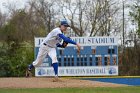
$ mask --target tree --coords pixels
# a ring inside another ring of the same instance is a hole
[[[0,11],[0,41],[3,41],[4,36],[2,35],[2,31],[1,31],[3,26],[5,25],[7,16],[5,15],[7,14],[2,14]]]
[[[40,26],[36,25],[33,20],[29,15],[28,12],[25,12],[25,9],[18,9],[14,11],[13,12],[15,13],[11,13],[11,15],[9,19],[1,26],[0,31],[0,36],[3,36],[1,37],[0,38],[0,72],[0,76],[24,76],[25,74],[25,70],[27,66],[28,62],[32,62],[33,60],[33,48],[32,43],[35,35],[39,35]],[[25,43],[26,42],[30,43],[30,47]]]
[[[132,7],[131,6],[132,11],[130,11],[130,15],[134,20],[138,26],[137,31],[136,31],[139,36],[140,36],[140,1],[138,0],[136,0]]]
[[[40,20],[37,18],[38,17],[33,15],[35,14],[29,11],[26,11],[26,9],[17,9],[16,11],[12,11],[15,13],[11,13],[10,19],[8,19],[5,25],[3,25],[0,32],[1,32],[1,35],[2,36],[3,36],[6,41],[6,38],[10,38],[11,40],[15,39],[14,40],[16,39],[16,41],[21,42],[25,41],[28,42],[32,42],[33,44],[34,40],[34,37],[41,36],[45,36],[46,32],[45,31],[45,27],[42,21],[38,21]],[[1,37],[0,38],[3,38]]]
[[[76,35],[77,36],[84,36],[86,33],[88,26],[89,23],[86,23],[85,19],[83,18],[85,18],[84,14],[85,14],[84,12],[87,6],[86,5],[84,2],[85,1],[79,0],[75,1],[69,0],[63,0],[59,2],[57,2],[59,6],[60,4],[60,12],[63,17],[64,18],[70,20],[71,24],[71,27],[74,32]]]
[[[34,15],[35,19],[39,21],[40,23],[40,19],[42,21],[45,27],[46,34],[52,30],[53,29],[55,25],[54,24],[55,20],[56,20],[54,16],[57,14],[57,9],[55,9],[55,5],[56,7],[54,0],[48,1],[50,0],[37,0],[35,1],[33,0],[29,2],[30,8],[29,12],[32,12]]]
[[[72,30],[76,33],[77,36],[94,36],[96,35],[101,36],[106,35],[110,35],[110,31],[111,33],[113,30],[114,28],[114,32],[119,30],[116,29],[121,27],[120,26],[120,25],[115,22],[117,22],[115,18],[116,18],[118,10],[120,9],[117,5],[118,2],[117,2],[113,0],[79,0],[75,1],[69,0],[63,0],[59,2],[58,2],[60,6],[61,13],[65,19],[69,19],[71,22],[71,26]]]

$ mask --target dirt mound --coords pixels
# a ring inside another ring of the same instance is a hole
[[[53,82],[53,78],[45,78],[47,77],[39,78],[33,77],[31,78],[0,78],[0,88],[55,88],[70,87],[116,87],[127,86],[125,85],[118,84],[108,83],[94,81],[84,80],[75,79],[67,78],[60,78],[61,81],[55,82]]]

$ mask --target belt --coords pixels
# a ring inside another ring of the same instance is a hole
[[[53,48],[53,47],[45,43],[43,43],[43,45]]]
[[[46,46],[48,44],[44,43],[42,44]]]

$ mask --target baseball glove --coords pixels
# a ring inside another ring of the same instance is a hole
[[[66,48],[68,44],[68,42],[64,41],[63,40],[62,47],[62,48]],[[70,37],[67,38],[72,39]]]
[[[68,44],[67,42],[63,41],[62,46],[62,48],[66,48]]]

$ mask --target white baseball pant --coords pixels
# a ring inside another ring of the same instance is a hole
[[[39,49],[39,51],[36,59],[33,63],[33,66],[37,66],[41,65],[41,64],[46,56],[47,55],[49,55],[52,60],[52,64],[55,63],[57,63],[58,62],[56,54],[56,48],[52,48],[46,45],[44,45],[42,44]]]

